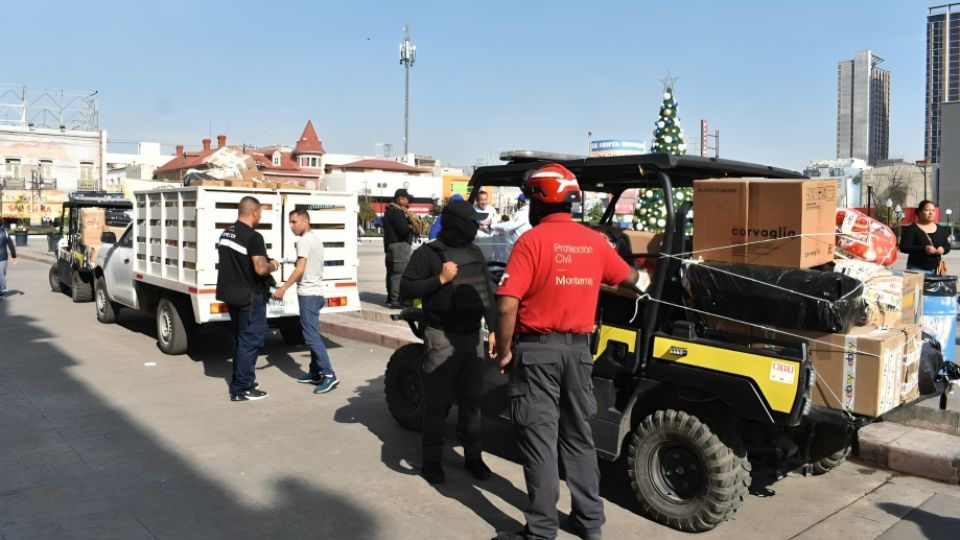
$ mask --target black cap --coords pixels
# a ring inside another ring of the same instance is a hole
[[[443,209],[442,215],[452,215],[467,220],[473,220],[478,221],[488,218],[487,214],[478,212],[474,209],[473,205],[466,201],[450,201]]]
[[[400,188],[395,191],[394,196],[394,200],[401,197],[405,197],[409,199],[413,197],[409,194],[409,192],[404,188]]]

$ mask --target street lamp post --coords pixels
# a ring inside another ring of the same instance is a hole
[[[954,234],[952,220],[952,209],[947,208],[949,209],[946,209],[946,214],[948,218],[948,222],[950,231],[950,240],[952,244]]]
[[[893,205],[893,201],[889,196],[885,203],[888,210],[887,215],[887,224],[892,227],[892,221]]]
[[[923,174],[923,186],[924,200],[927,200],[928,196],[927,179],[927,169],[928,161],[924,160],[919,160],[914,163],[916,167],[920,168]]]

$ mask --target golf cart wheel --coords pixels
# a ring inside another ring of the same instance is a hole
[[[93,301],[93,288],[91,282],[85,280],[79,271],[74,270],[71,274],[71,283],[70,287],[71,293],[71,298],[74,303],[83,303]]]
[[[852,447],[848,446],[830,455],[811,463],[809,468],[810,474],[815,476],[825,474],[841,465],[849,455]]]
[[[422,369],[422,363],[426,353],[426,348],[421,344],[409,344],[401,347],[391,356],[386,367],[385,380],[385,396],[390,413],[401,426],[412,431],[420,431],[422,427],[422,420],[424,408],[424,375]]]
[[[738,510],[747,494],[750,483],[750,465],[737,437],[731,434],[722,439],[697,417],[683,411],[661,410],[646,417],[632,433],[628,448],[628,472],[632,487],[644,511],[651,519],[675,529],[690,532],[701,532],[710,530],[731,517]]]
[[[48,274],[49,284],[52,292],[57,292],[66,293],[66,286],[60,281],[58,272],[58,268],[57,264],[53,264],[50,268]]]

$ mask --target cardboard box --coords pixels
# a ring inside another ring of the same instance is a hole
[[[817,374],[817,385],[812,391],[812,399],[815,404],[852,412],[869,417],[876,417],[892,409],[901,403],[905,333],[901,330],[870,327],[858,327],[848,334],[823,334],[805,333],[810,339],[808,346],[810,360]]]
[[[694,254],[709,261],[797,268],[808,268],[832,261],[835,254],[836,184],[833,180],[715,179],[694,181],[695,226],[694,241]]]
[[[901,404],[915,400],[919,397],[919,372],[921,352],[923,343],[922,338],[923,327],[920,325],[908,325],[901,329],[905,335],[905,352],[902,367],[902,374],[900,378],[901,384]]]
[[[656,233],[641,231],[625,230],[623,232],[630,242],[631,252],[635,254],[659,255],[663,237],[663,233]]]
[[[904,271],[902,276],[895,276],[875,277],[865,282],[863,297],[867,304],[867,311],[869,324],[880,327],[904,327],[920,324],[922,315],[922,299],[924,276],[923,272]]]

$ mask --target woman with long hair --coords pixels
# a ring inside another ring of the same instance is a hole
[[[933,201],[923,200],[918,205],[916,211],[916,221],[903,229],[899,246],[901,252],[908,254],[907,269],[918,270],[933,274],[937,273],[943,256],[950,251],[949,233],[947,229],[938,225],[935,220],[937,208]]]

